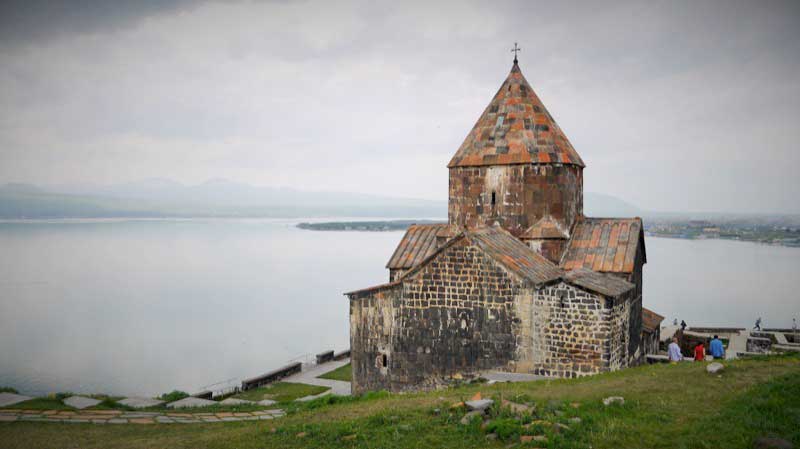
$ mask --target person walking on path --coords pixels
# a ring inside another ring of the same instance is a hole
[[[687,326],[686,322],[683,320],[681,320],[681,330],[684,331]]]
[[[704,361],[705,359],[705,350],[704,345],[701,341],[695,348],[694,353],[694,360],[697,361]]]
[[[709,348],[711,355],[715,358],[724,358],[725,352],[723,345],[721,341],[718,337],[718,335],[714,335],[714,337],[710,344]]]
[[[668,353],[669,359],[671,363],[676,363],[684,359],[683,358],[680,348],[678,344],[678,338],[673,337],[672,341],[668,347]]]

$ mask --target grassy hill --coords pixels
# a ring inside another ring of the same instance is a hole
[[[93,448],[370,448],[502,448],[507,447],[594,448],[750,448],[758,437],[780,437],[800,445],[800,357],[793,355],[736,361],[729,364],[721,376],[707,374],[703,363],[645,366],[583,379],[543,381],[516,384],[472,385],[426,393],[401,395],[375,394],[359,398],[328,397],[300,405],[279,420],[204,424],[109,425],[30,423],[26,422],[0,423],[0,443],[7,448],[57,448],[70,447]],[[465,410],[450,406],[480,391],[483,396],[535,404],[534,416],[522,416],[520,422],[506,411],[492,411],[496,415],[485,430],[477,420],[468,425],[459,424]],[[624,396],[624,405],[603,406],[601,399],[613,395]],[[520,443],[521,434],[545,435],[547,442]],[[486,439],[490,431],[498,435],[497,439]],[[568,427],[555,431],[561,422]]]

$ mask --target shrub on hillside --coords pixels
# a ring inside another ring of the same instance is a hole
[[[170,402],[178,401],[178,400],[186,398],[190,396],[189,394],[183,391],[173,390],[172,392],[163,394],[159,397],[159,399],[169,403]]]

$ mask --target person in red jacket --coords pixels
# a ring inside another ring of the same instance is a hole
[[[695,361],[704,361],[705,359],[705,351],[703,343],[700,343],[695,347],[694,352],[694,357]]]

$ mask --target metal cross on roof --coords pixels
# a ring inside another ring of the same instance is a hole
[[[514,57],[514,61],[513,61],[515,64],[518,63],[517,56],[518,51],[521,51],[521,48],[518,47],[517,42],[514,43],[514,48],[510,51],[514,52],[515,56]]]

